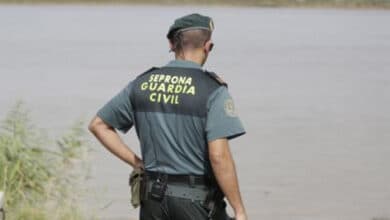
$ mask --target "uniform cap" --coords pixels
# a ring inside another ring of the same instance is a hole
[[[201,15],[194,13],[196,14],[192,14],[181,17],[175,20],[174,24],[170,26],[167,36],[168,39],[172,39],[176,34],[182,31],[190,30],[195,29],[202,29],[209,30],[211,33],[214,29],[214,26],[213,21],[210,17]]]

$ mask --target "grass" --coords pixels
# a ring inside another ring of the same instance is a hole
[[[87,174],[83,171],[79,171],[88,150],[83,128],[84,126],[82,122],[77,122],[61,137],[56,140],[51,140],[47,137],[46,132],[34,126],[30,119],[29,113],[22,102],[18,102],[9,112],[4,121],[2,121],[0,131],[0,191],[5,191],[5,209],[7,212],[7,219],[12,220],[20,220],[24,219],[35,220],[44,220],[48,219],[52,220],[74,220],[85,219],[78,202],[81,189],[79,184]]]
[[[220,5],[243,6],[277,7],[325,7],[358,8],[390,8],[390,0],[239,0],[241,1],[233,0],[0,0],[0,3],[9,3],[16,4],[25,3],[29,4],[42,3],[48,3],[69,4],[76,3],[99,4],[157,4],[180,5],[194,4],[205,5]]]

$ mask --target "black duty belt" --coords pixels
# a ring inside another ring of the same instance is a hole
[[[199,175],[176,175],[166,174],[155,172],[146,171],[146,175],[148,179],[153,180],[163,179],[168,183],[176,184],[174,183],[176,183],[188,185],[210,185],[210,181],[208,177],[207,176]]]
[[[176,198],[191,199],[189,200],[204,202],[206,199],[209,193],[209,189],[205,188],[190,187],[182,185],[167,184],[167,186],[166,190],[164,194],[167,196],[176,197]],[[148,182],[146,186],[146,189],[149,197],[152,192],[152,186],[153,182]]]

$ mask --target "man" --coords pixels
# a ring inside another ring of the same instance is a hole
[[[160,68],[153,68],[142,74],[132,81],[117,95],[101,108],[90,124],[89,129],[108,150],[135,169],[145,170],[140,215],[140,220],[199,220],[208,219],[223,220],[228,219],[223,198],[226,197],[233,209],[237,220],[247,220],[245,209],[241,199],[233,158],[229,149],[228,140],[239,136],[245,133],[241,123],[235,111],[233,101],[227,90],[227,85],[215,74],[201,69],[213,47],[211,37],[214,26],[211,18],[197,14],[193,14],[178,18],[170,28],[167,35],[170,44],[170,48],[175,54],[175,60]],[[134,125],[141,145],[142,159],[126,146],[116,132],[117,129],[125,133]]]

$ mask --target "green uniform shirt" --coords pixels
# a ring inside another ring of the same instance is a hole
[[[207,142],[221,138],[226,138],[231,139],[246,133],[235,111],[233,100],[225,86],[218,86],[207,98],[207,104],[206,115],[201,117],[196,115],[181,114],[177,114],[155,111],[135,111],[136,107],[129,97],[133,94],[134,81],[131,81],[128,85],[99,110],[97,114],[105,123],[125,133],[135,124],[141,145],[142,156],[146,170],[171,174],[184,174],[203,175],[210,172],[210,165],[208,157]],[[174,60],[162,68],[179,68],[182,70],[201,69],[201,66],[194,62],[179,60]],[[204,74],[206,73],[200,72],[196,74]]]

